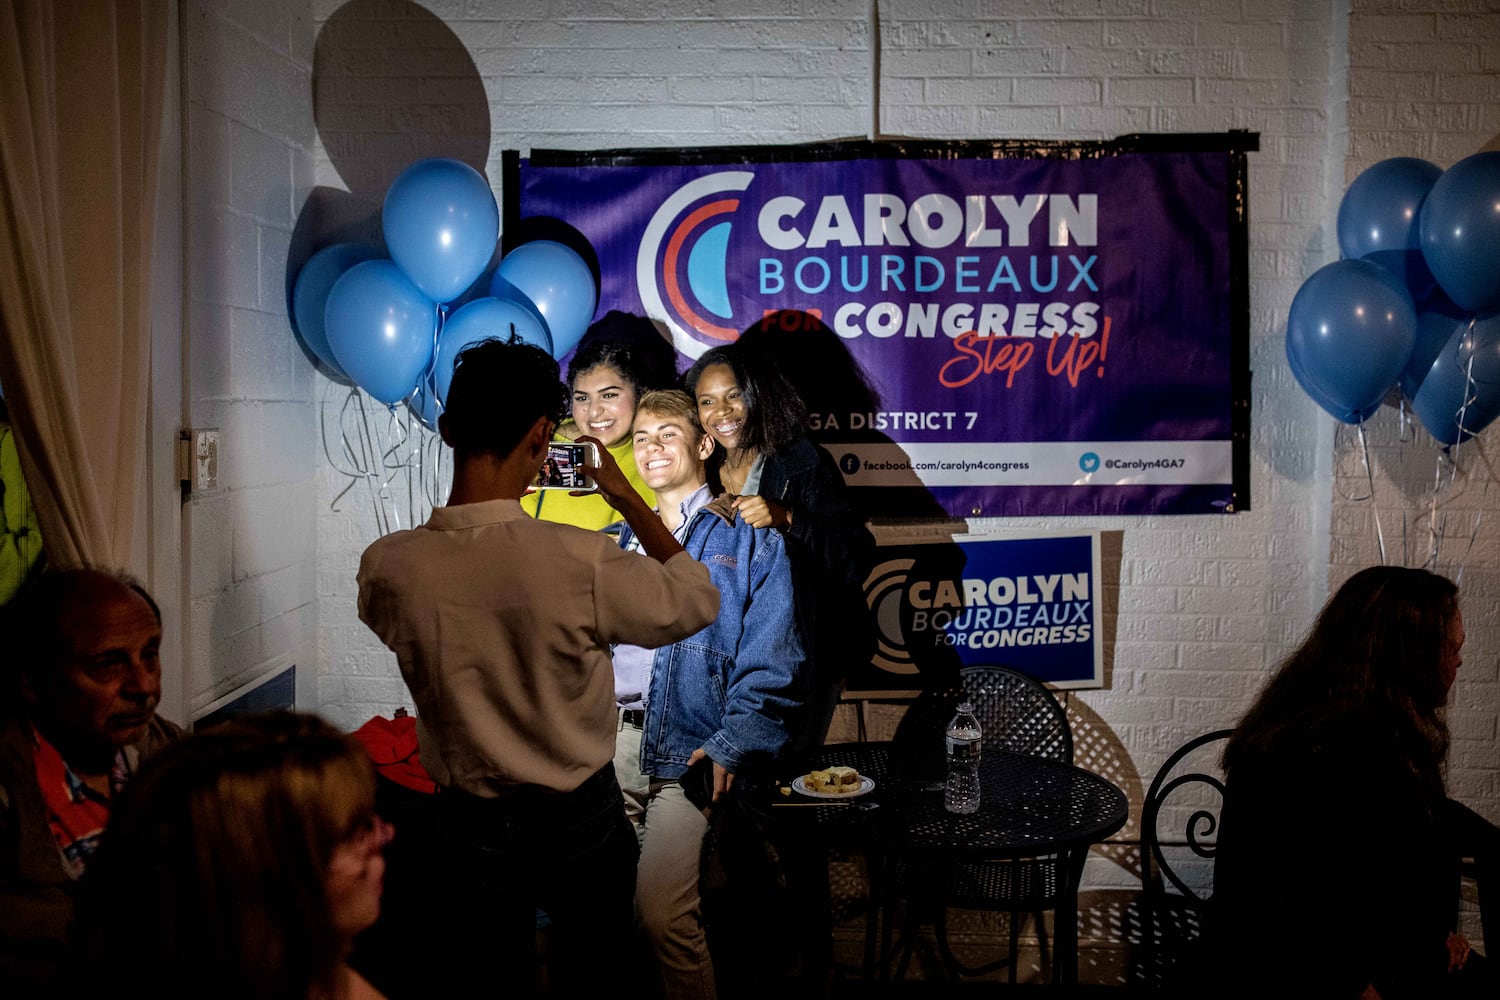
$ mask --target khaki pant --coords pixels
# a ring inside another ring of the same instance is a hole
[[[701,917],[699,880],[702,845],[708,826],[705,815],[688,801],[676,780],[654,780],[640,774],[639,756],[641,729],[621,722],[617,736],[614,762],[624,798],[626,813],[634,827],[642,849],[637,871],[636,916],[656,958],[665,999],[716,998],[714,974]]]

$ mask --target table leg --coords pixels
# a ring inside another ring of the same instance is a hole
[[[1089,847],[1085,846],[1067,853],[1065,862],[1067,883],[1060,896],[1056,913],[1052,981],[1059,984],[1076,985],[1078,976],[1078,896],[1084,864],[1089,853]]]

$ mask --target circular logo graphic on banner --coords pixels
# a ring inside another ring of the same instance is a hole
[[[734,315],[728,292],[728,246],[740,198],[733,196],[747,188],[755,176],[751,171],[724,171],[700,177],[679,188],[660,204],[644,231],[637,254],[636,273],[638,292],[647,315],[663,319],[673,333],[674,347],[694,360],[710,347],[734,341],[747,321]]]
[[[1079,458],[1079,466],[1082,471],[1086,473],[1091,474],[1099,470],[1101,461],[1098,455],[1093,452],[1086,452]]]
[[[864,594],[877,626],[877,648],[871,662],[874,666],[892,673],[908,675],[917,674],[919,670],[910,653],[901,623],[902,604],[909,573],[915,564],[915,559],[891,559],[874,567],[864,583]]]

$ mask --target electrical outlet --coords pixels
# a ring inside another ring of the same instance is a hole
[[[192,495],[217,489],[219,474],[219,431],[216,427],[181,430],[177,454],[178,477],[181,481],[183,500]]]
[[[194,430],[193,439],[193,488],[196,493],[216,489],[218,485],[219,453],[219,430],[215,428]]]

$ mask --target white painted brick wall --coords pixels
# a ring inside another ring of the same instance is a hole
[[[188,705],[195,713],[246,684],[296,663],[304,707],[316,707],[312,682],[318,670],[316,589],[317,515],[314,374],[293,340],[287,318],[285,276],[291,235],[311,170],[310,23],[303,3],[286,0],[235,3],[192,0],[183,4],[187,118],[188,262],[187,398],[192,426],[220,428],[220,487],[192,499],[185,509],[189,611]]]
[[[1254,129],[1262,133],[1263,151],[1251,157],[1255,394],[1254,511],[1231,518],[1089,519],[1072,521],[1124,532],[1112,688],[1079,696],[1111,724],[1161,726],[1178,736],[1134,756],[1139,774],[1147,776],[1176,741],[1233,720],[1255,688],[1252,682],[1296,636],[1323,597],[1327,541],[1311,511],[1329,502],[1317,450],[1328,436],[1308,428],[1316,411],[1285,375],[1281,346],[1285,309],[1302,276],[1309,248],[1329,245],[1321,169],[1332,151],[1325,138],[1330,12],[1222,3],[1175,8],[1143,3],[1105,4],[1088,16],[1074,16],[1071,4],[981,4],[995,17],[950,14],[957,5],[882,5],[882,130],[941,137],[1106,137],[1142,129]],[[547,14],[486,21],[467,8],[447,24],[472,57],[491,100],[491,178],[502,148],[805,141],[867,132],[868,31],[864,3],[823,4],[807,19],[785,18],[783,5],[696,19],[633,3]],[[352,698],[344,667],[363,670],[383,655],[354,618],[352,576],[359,550],[373,537],[368,507],[350,495],[343,515],[319,515],[324,709],[347,726],[401,703]],[[1154,687],[1148,679],[1164,670],[1207,677],[1200,686]],[[812,108],[838,109],[835,126],[814,131],[804,125]],[[345,481],[324,475],[321,497],[324,506]],[[337,184],[337,172],[324,157],[318,181]],[[644,109],[631,101],[637,91],[661,96]],[[1025,523],[985,521],[979,530],[1002,530]],[[416,45],[402,31],[396,58]],[[372,39],[391,28],[371,24]]]
[[[1500,130],[1500,17],[1493,4],[1476,0],[1375,2],[1353,0],[1350,23],[1349,122],[1351,142],[1342,177],[1347,183],[1376,161],[1395,156],[1421,156],[1445,168],[1489,142]],[[1500,703],[1500,545],[1495,526],[1500,513],[1500,485],[1485,453],[1494,449],[1495,429],[1457,448],[1457,463],[1469,480],[1437,498],[1442,529],[1435,569],[1459,578],[1468,638],[1449,717],[1453,738],[1449,774],[1450,791],[1493,820],[1500,820],[1500,757],[1495,742]],[[1337,584],[1360,568],[1380,562],[1375,520],[1385,536],[1388,562],[1410,565],[1428,564],[1430,511],[1440,449],[1423,428],[1407,427],[1403,443],[1400,413],[1388,406],[1368,421],[1367,432],[1376,473],[1373,500],[1354,500],[1370,494],[1359,449],[1352,439],[1341,452],[1332,500],[1331,584]]]
[[[1333,484],[1333,423],[1295,387],[1283,359],[1286,310],[1302,279],[1337,254],[1332,233],[1338,193],[1356,168],[1390,155],[1425,155],[1447,165],[1500,128],[1494,85],[1500,62],[1492,3],[1355,2],[1347,20],[1339,3],[1166,0],[985,0],[962,3],[881,3],[880,128],[887,134],[957,137],[1105,138],[1134,131],[1255,130],[1262,150],[1250,156],[1253,510],[1230,517],[986,520],[975,529],[1088,526],[1122,534],[1108,688],[1075,695],[1120,759],[1122,784],[1139,789],[1171,750],[1195,734],[1234,722],[1274,665],[1300,638],[1333,582],[1375,558],[1368,524],[1347,520],[1346,475]],[[382,21],[357,25],[339,20],[340,0],[315,3],[314,31],[333,18],[341,31],[371,42],[369,93],[383,94],[377,65],[414,65],[456,41],[473,61],[489,103],[489,176],[497,188],[501,149],[798,142],[864,135],[870,127],[869,26],[863,0],[707,5],[692,3],[427,4],[450,34],[398,4],[386,4]],[[351,492],[335,514],[327,506],[346,481],[324,468],[318,478],[318,640],[322,710],[347,727],[406,703],[393,662],[355,617],[353,575],[360,550],[374,537],[369,502]],[[1500,801],[1494,757],[1497,552],[1486,542],[1470,554],[1464,583],[1472,608],[1464,709],[1455,712],[1454,786],[1467,800],[1494,816]],[[341,137],[333,159],[320,147],[316,181],[341,184],[334,160],[353,151],[397,168],[415,156],[401,128],[441,132],[444,109],[435,104],[384,109],[364,135]],[[1422,487],[1416,474],[1377,484],[1388,539],[1396,522],[1384,510]],[[1390,438],[1391,413],[1375,418],[1377,439]],[[358,102],[361,92],[328,93],[329,100]],[[230,227],[235,246],[250,239]]]

